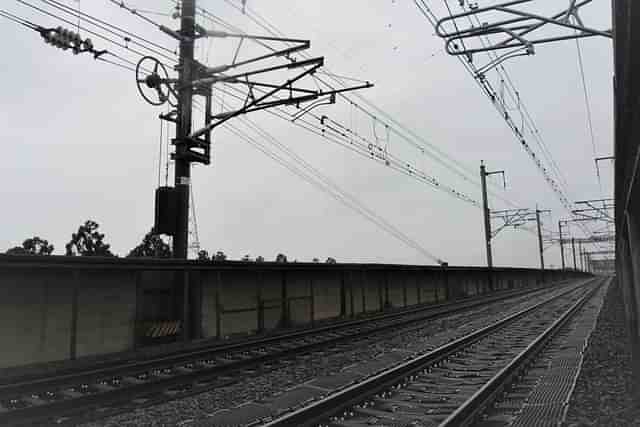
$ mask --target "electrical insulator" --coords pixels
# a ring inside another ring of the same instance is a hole
[[[64,51],[65,50],[71,47],[74,39],[74,35],[73,31],[67,29],[63,29],[63,36],[62,38],[65,45]]]
[[[61,37],[59,33],[58,32],[54,32],[51,36],[51,44],[56,47],[60,48],[61,46]]]
[[[74,54],[76,54],[76,55],[80,53],[82,47],[83,41],[81,37],[78,33],[72,31],[71,35],[72,39],[71,42],[73,49]]]
[[[59,26],[59,27],[52,29],[40,29],[39,31],[45,42],[61,49],[66,50],[71,48],[75,55],[85,51],[94,52],[94,46],[90,38],[83,40],[79,33]]]
[[[85,50],[89,51],[93,51],[94,46],[90,38],[88,38],[83,41],[83,46]]]
[[[69,35],[69,30],[65,29],[61,27],[57,27],[56,31],[58,36],[53,39],[57,42],[53,44],[61,49],[66,50],[69,48],[69,41],[68,43]]]
[[[47,44],[53,44],[54,42],[54,38],[56,34],[55,30],[43,30],[41,33],[41,35]]]

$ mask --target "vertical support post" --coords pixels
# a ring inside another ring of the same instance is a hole
[[[365,271],[361,269],[361,275],[360,273],[361,278],[362,306],[362,314],[366,313],[366,296],[367,288],[366,290]]]
[[[491,230],[490,211],[488,202],[486,178],[487,176],[486,168],[482,160],[480,170],[482,189],[484,224],[486,251],[487,266],[489,271],[489,285],[492,290],[493,288],[493,283],[491,271],[493,267],[491,240],[492,231]]]
[[[260,333],[264,332],[265,327],[264,326],[264,301],[262,291],[264,281],[263,280],[263,272],[258,270],[257,275],[257,284],[256,288],[257,308],[257,322],[258,332]]]
[[[575,238],[572,237],[571,241],[572,243],[573,261],[574,270],[577,270],[576,250],[575,245]]]
[[[558,221],[559,233],[560,244],[561,260],[562,270],[565,270],[565,260],[564,247],[562,231],[562,221]]]
[[[181,276],[182,281],[183,285],[183,292],[182,299],[183,297],[182,312],[182,332],[181,336],[182,340],[186,342],[190,339],[191,333],[191,329],[190,302],[190,291],[189,274],[187,270],[184,270]]]
[[[216,272],[216,288],[215,292],[216,308],[216,338],[218,339],[222,338],[222,314],[223,306],[221,302],[221,273],[218,269]]]
[[[540,210],[536,208],[536,217],[537,227],[538,239],[540,259],[540,265],[542,281],[544,284],[544,272],[545,268],[544,261],[542,232],[541,225],[540,214]]]
[[[77,344],[78,314],[79,306],[78,301],[80,282],[79,272],[75,271],[77,272],[73,272],[73,285],[71,307],[70,343],[70,359],[74,361],[77,357]]]
[[[285,327],[289,327],[289,306],[286,272],[283,268],[281,279],[281,299],[282,303],[281,308],[281,326]]]
[[[140,345],[141,333],[141,329],[142,323],[145,319],[143,317],[144,292],[143,288],[142,275],[142,271],[135,271],[136,295],[136,307],[134,324],[133,335],[133,349],[137,349]]]
[[[182,38],[180,42],[179,85],[175,147],[175,170],[174,183],[177,195],[176,222],[176,231],[173,241],[174,258],[187,259],[188,239],[189,207],[189,194],[191,173],[190,162],[188,156],[189,146],[186,138],[191,134],[192,122],[192,109],[193,87],[191,83],[193,79],[196,0],[182,0],[181,32]]]
[[[389,296],[389,273],[386,269],[385,272],[384,278],[385,280],[384,284],[385,292],[385,300],[384,307],[382,307],[383,310],[391,307],[391,304]]]
[[[582,244],[583,243],[579,242],[579,247],[580,265],[580,270],[583,271],[584,271],[584,258],[583,253]]]
[[[310,278],[309,282],[310,302],[310,318],[312,327],[315,323],[315,287],[313,278]]]
[[[190,296],[189,300],[190,302],[190,339],[198,339],[202,338],[202,316],[203,312],[202,295],[203,290],[202,281],[203,271],[199,270],[191,273],[190,278],[191,283],[189,292]]]
[[[407,302],[408,304],[407,297],[407,279],[406,274],[407,273],[403,274],[403,307],[407,307]]]
[[[385,306],[384,303],[384,283],[382,283],[378,280],[376,280],[377,286],[376,286],[378,293],[378,299],[379,311],[383,311]]]
[[[350,310],[351,316],[349,316],[353,318],[356,316],[355,307],[354,284],[355,280],[354,279],[354,275],[353,271],[350,271],[349,276],[349,283],[350,305]]]
[[[444,301],[451,301],[455,298],[452,297],[452,293],[449,286],[449,276],[448,272],[447,267],[445,264],[443,267],[443,275]],[[439,299],[437,299],[438,303]]]
[[[344,271],[342,271],[340,277],[340,317],[342,318],[346,317],[346,290],[345,275]]]

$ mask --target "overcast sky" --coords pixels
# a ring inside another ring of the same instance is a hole
[[[133,72],[46,45],[37,33],[0,17],[0,33],[5,60],[0,72],[4,83],[0,109],[0,135],[3,142],[3,166],[0,170],[1,225],[0,251],[18,244],[35,234],[52,242],[60,255],[78,225],[91,218],[99,223],[115,253],[125,255],[153,225],[153,200],[158,181],[160,127],[157,115],[165,109],[146,104],[137,92]],[[334,73],[372,82],[376,85],[360,94],[477,175],[481,159],[492,169],[506,170],[507,191],[500,191],[500,178],[494,176],[494,192],[522,207],[551,209],[553,214],[544,216],[546,228],[557,231],[557,220],[569,218],[554,193],[486,97],[456,59],[443,53],[443,43],[411,0],[248,0],[247,5],[289,37],[311,39],[313,55],[324,55],[327,68]],[[248,255],[272,259],[280,252],[301,261],[332,256],[339,261],[424,264],[434,262],[375,226],[358,214],[295,175],[225,129],[215,130],[212,165],[194,167],[193,181],[200,245],[211,253],[221,249],[233,259]],[[266,113],[253,113],[250,118],[352,195],[439,258],[456,265],[484,265],[485,259],[481,210]],[[597,181],[574,40],[536,47],[536,55],[509,60],[505,65],[566,180],[570,201],[612,196],[612,165],[602,164],[602,185]],[[592,112],[597,156],[612,156],[612,42],[606,38],[588,38],[581,42]],[[537,237],[530,232],[506,229],[494,241],[494,264],[508,266],[538,266]],[[81,10],[173,49],[176,42],[150,25],[106,0],[81,0]],[[392,134],[388,143],[389,151],[479,201],[480,190]],[[343,103],[316,109],[370,139],[375,121]],[[264,35],[265,31],[229,5],[241,1],[199,0],[198,5],[249,33]],[[227,39],[197,45],[198,59],[212,66],[231,61],[234,45]],[[609,0],[597,0],[580,15],[589,26],[609,30],[611,21]],[[45,27],[62,24],[14,0],[5,0],[0,7]],[[129,6],[170,15],[174,2],[167,0],[131,0]],[[92,36],[95,45],[136,61],[137,56]],[[547,264],[560,265],[559,250],[555,247],[546,250]],[[176,29],[179,23],[163,15],[145,15]],[[566,2],[539,0],[540,7],[555,11]],[[39,0],[25,0],[32,4],[61,14]],[[510,207],[493,196],[492,209]],[[437,14],[443,13],[442,1],[431,1]],[[450,1],[453,11],[459,10],[457,1]],[[76,1],[58,0],[77,7]]]

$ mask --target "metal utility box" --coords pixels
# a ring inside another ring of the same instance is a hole
[[[175,235],[176,227],[177,192],[174,187],[160,187],[156,189],[155,204],[155,215],[154,232],[157,234]]]

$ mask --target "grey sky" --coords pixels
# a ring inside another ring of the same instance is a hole
[[[1,74],[4,87],[0,110],[0,132],[3,142],[3,166],[0,170],[2,206],[0,250],[19,244],[23,239],[37,234],[55,244],[58,255],[81,221],[96,219],[116,253],[124,256],[152,226],[154,190],[157,184],[160,109],[146,104],[137,93],[132,72],[47,46],[38,35],[3,19],[0,25],[5,61]],[[526,207],[552,209],[554,215],[545,218],[546,227],[557,231],[557,219],[568,217],[536,168],[460,63],[442,52],[443,44],[411,1],[363,0],[335,1],[248,0],[248,5],[289,36],[312,40],[312,54],[325,56],[327,68],[336,73],[376,83],[362,95],[475,172],[483,158],[491,169],[506,169],[508,189],[504,196]],[[299,260],[332,256],[341,261],[420,263],[431,262],[224,130],[215,131],[212,166],[194,168],[193,181],[201,246],[210,251],[222,250],[235,259],[247,254],[273,259],[279,251]],[[256,113],[250,118],[428,250],[453,264],[481,265],[485,262],[481,210],[473,207],[265,113]],[[538,47],[536,55],[505,63],[565,177],[572,201],[599,197],[574,41]],[[612,155],[612,41],[594,38],[581,42],[590,94],[598,155]],[[528,232],[506,230],[493,242],[496,265],[537,266],[537,238]],[[105,0],[81,0],[82,10],[168,46],[176,46],[170,38]],[[481,200],[478,190],[405,143],[391,138],[390,148],[444,182]],[[251,34],[264,32],[222,0],[200,0],[198,4]],[[317,109],[371,138],[372,121],[340,104]],[[610,1],[598,0],[581,15],[592,27],[610,28]],[[12,0],[6,0],[1,7],[44,26],[60,24]],[[218,40],[209,47],[209,65],[230,61],[232,45]],[[141,9],[170,13],[172,0],[133,0],[129,3]],[[604,164],[602,186],[606,197],[612,193],[612,168]],[[548,264],[559,265],[559,250],[555,247],[547,251]],[[94,45],[120,52],[94,36]],[[149,15],[175,27],[179,23],[161,16]],[[506,207],[494,198],[492,208]],[[557,8],[558,1],[539,1]],[[199,47],[199,60],[208,49]],[[27,0],[42,7],[40,0]]]

